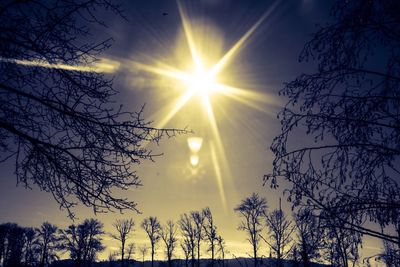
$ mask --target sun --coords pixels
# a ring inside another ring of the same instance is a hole
[[[185,82],[188,91],[191,95],[200,97],[204,105],[205,103],[212,94],[218,91],[219,86],[216,75],[210,70],[206,70],[202,68],[198,68],[194,73],[189,74],[188,78]]]
[[[210,98],[214,95],[223,95],[249,107],[263,111],[266,111],[257,105],[257,103],[271,103],[271,100],[264,94],[222,83],[218,81],[218,76],[230,63],[238,52],[244,47],[244,45],[266,18],[270,15],[277,5],[278,1],[266,11],[240,39],[218,60],[210,67],[205,67],[206,57],[199,52],[197,40],[207,39],[207,36],[201,36],[195,35],[181,1],[177,1],[187,46],[189,49],[192,69],[190,71],[180,70],[174,67],[158,61],[158,65],[162,65],[162,67],[157,66],[134,61],[132,65],[139,70],[176,80],[177,84],[183,85],[185,89],[180,96],[176,99],[172,108],[158,123],[157,128],[162,128],[194,97],[200,97],[203,108],[207,115],[213,139],[210,142],[211,159],[213,164],[222,203],[226,207],[226,200],[224,190],[223,171],[226,172],[224,176],[226,181],[229,177],[229,168],[222,141],[213,109],[212,103]],[[191,159],[193,165],[198,165],[198,159]],[[208,40],[211,44],[214,40]]]
[[[217,83],[215,75],[209,70],[205,70],[201,69],[199,70],[198,70],[194,73],[192,73],[188,81],[188,89],[193,91],[195,95],[196,94],[203,97],[207,97],[210,94],[217,89]]]

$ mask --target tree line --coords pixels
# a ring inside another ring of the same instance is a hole
[[[261,248],[261,242],[265,242],[267,249],[265,252],[269,257],[275,259],[275,266],[280,267],[284,267],[284,260],[291,260],[294,266],[299,266],[308,267],[312,266],[312,262],[327,263],[333,266],[342,267],[359,266],[361,265],[370,266],[372,260],[388,267],[395,266],[400,266],[400,251],[396,245],[390,242],[378,239],[383,243],[382,249],[379,253],[366,257],[362,259],[359,252],[362,245],[362,239],[363,235],[355,229],[346,227],[346,222],[330,216],[330,214],[322,212],[318,213],[308,206],[303,206],[292,211],[292,218],[287,216],[281,207],[281,202],[279,202],[279,207],[268,212],[268,207],[266,199],[255,193],[243,200],[234,210],[242,219],[238,229],[244,231],[247,235],[247,240],[251,244],[252,248],[251,254],[254,262],[254,267],[260,266],[262,256],[258,254]]]
[[[361,235],[355,231],[339,229],[334,222],[315,216],[310,209],[306,208],[293,212],[293,218],[288,217],[282,209],[280,203],[279,207],[268,212],[268,207],[266,199],[254,193],[246,198],[235,208],[235,212],[238,213],[242,220],[238,229],[244,231],[247,235],[252,248],[251,255],[254,261],[254,267],[260,266],[260,257],[261,243],[264,242],[267,248],[264,252],[271,258],[275,259],[276,266],[280,267],[284,267],[284,260],[291,260],[295,266],[302,266],[307,267],[311,266],[312,262],[322,262],[331,264],[333,266],[353,266],[360,261],[359,249],[361,242]]]
[[[106,235],[119,242],[119,249],[109,253],[109,261],[119,261],[121,267],[128,266],[136,253],[136,259],[144,264],[145,255],[150,254],[151,258],[151,266],[154,267],[154,258],[157,250],[160,246],[164,249],[166,264],[170,267],[174,265],[173,260],[182,255],[185,267],[200,267],[201,258],[209,257],[209,266],[214,267],[217,262],[223,266],[226,252],[226,245],[216,226],[211,210],[207,207],[199,211],[193,211],[182,214],[176,222],[169,220],[163,224],[156,216],[150,216],[142,220],[139,226],[148,236],[148,245],[136,246],[133,240],[133,235],[136,225],[134,219],[117,219],[113,224],[113,232],[105,233],[103,224],[98,219],[87,219],[79,224],[72,224],[64,229],[45,221],[39,228],[21,227],[14,223],[8,223],[0,224],[0,262],[3,267],[20,266],[48,266],[62,255],[68,253],[70,259],[74,261],[75,267],[89,266],[96,261],[99,253],[104,251],[103,237]],[[244,199],[235,207],[234,211],[241,219],[238,230],[244,231],[251,246],[251,251],[248,255],[252,257],[254,262],[254,267],[261,266],[262,258],[268,257],[273,259],[277,267],[284,266],[284,260],[291,260],[295,266],[309,267],[314,262],[324,262],[336,266],[354,266],[361,261],[359,251],[362,241],[361,234],[351,229],[343,228],[340,221],[334,221],[332,218],[314,214],[312,210],[306,207],[293,212],[292,218],[286,215],[281,206],[269,212],[266,199],[254,193]],[[382,262],[389,266],[395,266],[399,264],[398,255],[399,251],[388,243],[384,243],[383,251],[374,257],[375,260]],[[205,247],[208,255],[201,255]],[[266,245],[266,249],[262,251],[262,243]]]
[[[136,222],[132,219],[117,219],[113,224],[113,233],[105,233],[104,224],[97,219],[85,219],[82,223],[70,225],[64,229],[45,221],[39,228],[23,227],[15,223],[6,223],[0,224],[0,265],[4,267],[31,266],[45,267],[60,259],[60,255],[68,254],[70,259],[74,261],[76,267],[89,266],[97,260],[98,254],[106,249],[102,239],[106,235],[119,242],[119,250],[111,252],[109,256],[110,261],[118,260],[122,266],[126,266],[134,254],[140,254],[142,261],[149,250],[151,257],[151,266],[154,266],[154,256],[161,242],[163,246],[168,266],[171,267],[179,245],[185,258],[185,266],[200,267],[201,246],[205,245],[211,257],[211,266],[214,266],[217,256],[223,260],[225,256],[225,241],[218,233],[211,210],[207,207],[202,210],[183,214],[177,222],[169,220],[162,224],[157,217],[151,216],[146,218],[140,223],[140,227],[147,235],[149,242],[149,246],[140,246],[136,248],[135,243],[131,241]],[[177,236],[180,230],[181,236]]]

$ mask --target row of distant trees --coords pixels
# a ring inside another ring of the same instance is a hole
[[[68,251],[71,258],[75,260],[76,266],[80,266],[87,265],[96,260],[97,253],[106,249],[102,243],[102,235],[104,234],[103,225],[99,220],[93,219],[87,219],[78,225],[72,224],[65,229],[60,229],[55,225],[45,221],[39,228],[22,227],[14,223],[6,223],[0,225],[0,262],[4,267],[11,266],[15,267],[20,266],[48,266],[54,261],[58,259],[60,252]]]
[[[261,245],[261,241],[265,242],[269,251],[269,258],[276,258],[276,266],[280,267],[284,266],[284,259],[292,260],[295,266],[300,266],[307,267],[311,266],[311,262],[323,262],[342,267],[356,266],[361,263],[359,249],[362,244],[362,234],[353,229],[345,227],[345,222],[324,213],[315,214],[309,207],[303,207],[294,212],[292,219],[286,215],[279,204],[279,208],[268,212],[268,208],[266,199],[261,197],[254,193],[245,199],[234,209],[242,219],[239,229],[245,231],[249,239],[247,239],[252,246],[252,254],[254,261],[254,267],[259,266],[259,262],[260,256],[258,255]],[[400,249],[394,244],[387,241],[383,241],[383,251],[378,254],[367,257],[362,260],[362,264],[370,265],[371,260],[390,266],[400,266]]]
[[[226,251],[225,241],[218,232],[211,210],[207,207],[200,211],[194,211],[182,214],[177,222],[169,220],[162,224],[157,217],[150,216],[144,219],[140,225],[149,238],[149,246],[141,246],[136,249],[132,241],[135,224],[133,219],[118,219],[113,223],[114,233],[105,233],[102,223],[96,219],[87,219],[78,225],[72,224],[65,229],[60,229],[56,226],[48,222],[44,222],[39,228],[21,227],[13,223],[0,224],[0,262],[4,267],[15,266],[47,266],[57,259],[61,253],[69,253],[70,258],[75,261],[75,266],[88,266],[96,260],[98,253],[106,249],[101,239],[106,234],[119,242],[119,251],[112,252],[109,257],[110,261],[118,259],[122,267],[127,265],[136,251],[140,254],[142,261],[149,250],[151,257],[151,265],[154,266],[154,257],[157,249],[161,244],[164,250],[168,267],[172,266],[173,260],[179,247],[185,260],[185,267],[199,267],[202,249],[206,246],[211,267],[214,267],[217,258],[224,260]],[[280,207],[269,212],[266,199],[254,193],[243,200],[234,210],[242,219],[238,229],[245,232],[252,247],[251,254],[254,260],[254,267],[259,267],[261,255],[268,255],[276,260],[277,266],[283,266],[284,260],[291,260],[296,264],[306,267],[310,266],[311,262],[328,262],[334,266],[353,266],[360,261],[359,250],[362,240],[361,234],[351,229],[344,229],[343,222],[321,215],[317,216],[308,208],[301,209],[293,213],[293,219],[287,216]],[[390,266],[396,266],[400,265],[399,252],[389,243],[385,242],[383,252],[374,258]],[[261,242],[265,242],[267,246],[266,254],[261,252]]]
[[[326,220],[321,217],[314,216],[309,209],[303,209],[293,213],[293,219],[291,220],[280,207],[269,212],[266,199],[256,194],[254,194],[244,199],[235,209],[242,219],[239,229],[247,233],[249,242],[252,246],[252,255],[254,259],[254,267],[259,266],[259,251],[263,240],[266,244],[268,249],[269,257],[275,258],[278,266],[283,266],[283,260],[286,259],[292,260],[296,264],[306,267],[311,266],[311,262],[328,262],[334,266],[354,266],[359,260],[358,248],[361,243],[361,238],[360,234],[354,231],[341,229],[330,219]]]
[[[169,267],[172,267],[172,260],[179,245],[185,258],[185,266],[189,267],[189,260],[192,267],[196,266],[200,267],[201,249],[201,245],[205,244],[211,257],[211,266],[214,266],[217,254],[223,260],[225,257],[225,241],[218,233],[211,210],[207,207],[200,211],[193,211],[189,213],[184,213],[176,223],[172,220],[168,220],[163,226],[157,217],[150,216],[141,222],[140,226],[145,232],[149,240],[150,245],[151,265],[154,266],[154,258],[156,249],[160,242],[164,245],[165,256]],[[118,234],[111,234],[112,237],[120,242],[120,249],[118,253],[114,253],[111,257],[120,256],[121,265],[124,266],[126,261],[129,260],[134,251],[134,243],[127,243],[133,232],[135,224],[133,219],[126,220],[117,220],[113,225]],[[148,249],[146,246],[142,246],[138,248],[142,256],[143,261]],[[180,229],[181,239],[178,235]]]
[[[103,224],[98,219],[87,219],[79,224],[71,224],[64,230],[46,221],[38,228],[22,227],[14,223],[5,223],[0,225],[0,264],[5,267],[28,266],[37,266],[44,267],[59,259],[60,254],[69,253],[70,259],[74,260],[76,267],[88,266],[97,259],[97,255],[105,249],[102,238],[106,234],[120,242],[119,251],[110,253],[109,260],[119,259],[121,266],[125,266],[135,252],[135,244],[131,241],[135,225],[134,219],[118,219],[113,223],[114,233],[105,233]],[[225,240],[219,235],[210,209],[206,208],[202,210],[183,214],[177,223],[169,219],[163,226],[158,218],[151,216],[143,220],[140,225],[147,235],[149,239],[150,246],[140,246],[138,250],[143,259],[150,249],[151,265],[154,266],[154,255],[160,242],[164,245],[165,253],[168,266],[172,267],[172,260],[179,245],[183,252],[186,267],[188,267],[190,261],[192,267],[200,266],[201,244],[207,245],[207,250],[211,256],[211,266],[214,266],[216,256],[225,259]],[[183,237],[178,239],[178,229]]]

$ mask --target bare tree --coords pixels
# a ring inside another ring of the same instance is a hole
[[[34,185],[43,191],[50,192],[59,205],[73,215],[72,209],[78,201],[92,208],[95,212],[113,209],[122,210],[127,209],[136,210],[136,204],[126,199],[117,197],[111,193],[118,189],[124,190],[140,185],[140,181],[134,170],[135,166],[142,160],[152,159],[154,154],[143,146],[143,142],[157,142],[165,134],[176,134],[174,130],[161,130],[153,128],[141,118],[142,111],[129,112],[114,104],[114,95],[118,92],[112,88],[112,81],[96,68],[100,53],[111,45],[111,38],[97,44],[87,41],[91,24],[103,24],[95,15],[98,9],[108,9],[120,15],[119,7],[106,0],[72,1],[66,0],[53,1],[0,1],[0,163],[12,157],[15,159],[17,182],[27,187]]]
[[[290,199],[294,206],[307,206],[317,213],[323,213],[330,216],[330,220],[342,222],[338,225],[344,229],[351,229],[361,233],[399,244],[399,236],[392,231],[399,219],[400,197],[399,175],[400,141],[400,96],[399,92],[400,84],[399,38],[400,34],[400,6],[397,1],[337,1],[334,5],[331,13],[334,17],[329,24],[322,26],[305,46],[300,58],[302,60],[316,60],[319,68],[313,73],[300,75],[294,81],[287,83],[281,93],[289,98],[288,103],[279,115],[282,126],[281,133],[275,138],[271,148],[275,156],[273,171],[264,177],[275,187],[280,177],[291,182]],[[297,140],[303,125],[309,138],[299,142]],[[385,231],[375,230],[382,227]]]
[[[108,255],[107,261],[108,259],[109,265],[110,267],[114,266],[114,262],[115,262],[117,257],[119,253],[116,251],[110,251]]]
[[[362,235],[357,231],[353,229],[347,228],[343,225],[348,220],[333,219],[328,212],[327,214],[321,213],[319,219],[320,217],[320,224],[324,231],[324,237],[325,259],[333,266],[337,267],[341,266],[345,267],[356,266],[360,258],[359,252],[359,248],[362,242]]]
[[[82,228],[87,229],[88,233],[87,238],[87,243],[86,247],[85,254],[84,254],[89,265],[97,259],[97,253],[98,253],[104,250],[105,248],[102,243],[102,236],[104,235],[103,224],[99,220],[95,219],[86,219],[83,223],[83,224]]]
[[[117,219],[113,224],[113,226],[117,232],[117,234],[111,234],[111,237],[121,242],[120,249],[121,261],[121,265],[124,266],[124,259],[126,247],[126,242],[130,235],[133,230],[135,224],[133,220],[131,219],[127,220],[129,219],[121,220]]]
[[[8,228],[8,224],[5,223],[1,224],[0,225],[0,262],[3,266],[6,255],[5,251],[6,251],[7,242]]]
[[[24,265],[25,267],[30,266],[34,266],[37,262],[37,246],[36,242],[37,234],[34,228],[24,228],[24,244],[25,242],[24,249],[24,253],[23,251],[24,257]]]
[[[217,229],[214,223],[214,222],[211,211],[208,207],[204,209],[203,208],[202,214],[205,219],[205,222],[203,226],[204,230],[204,235],[207,240],[209,244],[208,251],[212,252],[211,253],[211,267],[214,267],[215,251],[216,247],[218,244],[218,240]]]
[[[294,214],[294,217],[297,230],[297,235],[298,251],[300,255],[302,263],[304,267],[309,267],[311,263],[311,260],[320,258],[320,251],[323,247],[323,229],[320,227],[318,219],[310,210],[306,208],[301,210]]]
[[[292,234],[295,228],[292,224],[292,222],[287,219],[282,209],[280,208],[273,211],[265,216],[266,220],[266,224],[268,229],[268,234],[267,238],[262,238],[269,246],[273,253],[276,257],[278,262],[279,267],[283,266],[283,262],[282,259],[286,258],[290,254],[292,247]]]
[[[58,243],[59,239],[57,235],[57,230],[58,230],[57,226],[53,225],[48,222],[44,222],[40,228],[36,229],[37,233],[37,242],[40,253],[40,257],[39,266],[43,267],[50,264],[54,259],[57,259],[57,255],[56,253],[58,249]]]
[[[226,248],[225,240],[220,236],[219,235],[217,239],[218,249],[219,254],[220,252],[222,263],[222,267],[224,267],[225,263],[225,256],[226,250],[225,246]]]
[[[23,260],[23,253],[25,245],[25,238],[24,240],[25,229],[14,223],[6,223],[0,225],[0,247],[2,250],[0,256],[0,262],[2,266],[7,267],[22,266]]]
[[[172,265],[172,259],[174,251],[176,246],[177,238],[177,228],[173,221],[169,220],[164,227],[161,228],[161,237],[166,247],[166,253],[168,264],[169,267],[173,266]]]
[[[203,239],[203,233],[204,219],[205,219],[202,213],[197,211],[193,211],[190,213],[195,227],[195,237],[196,241],[197,257],[197,267],[200,267],[200,262],[201,246],[201,242]]]
[[[387,267],[396,266],[400,266],[400,255],[399,251],[396,247],[396,245],[391,242],[385,241],[384,240],[383,247],[383,251],[379,255],[371,257],[376,260],[376,261],[384,263]],[[369,258],[368,261],[370,260]]]
[[[148,247],[145,245],[141,245],[143,246],[139,246],[139,252],[141,253],[142,259],[142,266],[144,267],[144,265],[145,255],[146,255],[148,251]]]
[[[267,202],[265,198],[260,198],[257,193],[253,193],[250,197],[245,198],[233,211],[237,212],[242,219],[242,221],[238,229],[246,232],[248,236],[248,242],[252,245],[253,251],[254,267],[257,267],[258,265],[257,253],[259,248],[260,234],[263,225],[262,220],[265,216],[267,208]]]
[[[187,267],[189,266],[188,261],[189,261],[189,257],[194,254],[190,253],[193,251],[192,248],[192,244],[189,240],[189,239],[184,237],[184,238],[180,244],[183,252],[184,253],[185,261],[185,267]],[[192,260],[193,261],[194,261],[193,257]]]
[[[77,226],[73,224],[68,226],[68,228],[64,230],[60,230],[62,245],[62,249],[69,251],[71,259],[75,260],[75,264],[77,267],[84,266],[89,266],[92,262],[96,260],[97,253],[104,250],[101,237],[104,233],[103,228],[103,224],[99,221],[95,219],[86,219],[85,221]]]
[[[192,217],[185,213],[185,214],[181,215],[181,217],[179,221],[179,224],[184,241],[184,244],[183,242],[185,248],[190,249],[191,261],[191,266],[194,267],[195,259],[196,239],[196,228],[192,219]]]
[[[126,260],[129,262],[132,258],[132,257],[135,253],[135,244],[133,243],[129,243],[127,247],[126,256]]]
[[[144,219],[141,225],[141,226],[145,231],[150,241],[151,247],[151,266],[153,267],[154,266],[154,262],[155,248],[156,245],[160,239],[160,232],[161,226],[157,218],[158,217],[154,217],[150,216],[150,217]]]

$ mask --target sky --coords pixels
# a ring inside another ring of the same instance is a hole
[[[107,76],[114,79],[114,87],[120,92],[115,101],[133,112],[145,104],[144,117],[158,127],[187,128],[195,133],[163,139],[159,145],[148,145],[154,152],[163,154],[152,162],[143,162],[136,168],[144,186],[121,193],[136,202],[142,214],[128,211],[123,214],[116,212],[94,215],[90,208],[79,206],[75,209],[78,220],[94,217],[102,221],[106,231],[112,231],[112,224],[116,219],[133,218],[137,225],[132,241],[140,245],[147,242],[144,232],[139,227],[141,221],[147,216],[157,216],[163,224],[169,219],[177,221],[183,213],[210,207],[220,234],[225,238],[230,256],[245,256],[250,247],[244,246],[246,235],[236,230],[240,220],[233,210],[244,198],[255,192],[267,199],[270,211],[278,207],[280,197],[284,208],[290,217],[290,207],[282,193],[284,181],[278,191],[262,185],[262,177],[272,169],[273,156],[269,148],[273,138],[280,132],[280,123],[276,116],[287,100],[278,94],[284,83],[292,80],[299,74],[312,71],[315,67],[312,63],[299,63],[298,56],[305,43],[317,29],[315,24],[323,24],[329,21],[329,1],[237,1],[231,0],[153,1],[125,1],[121,7],[127,20],[113,14],[105,13],[99,14],[108,27],[94,26],[90,39],[100,41],[112,36],[114,40],[113,46],[102,55],[112,67]],[[31,190],[16,186],[13,162],[9,161],[0,165],[0,222],[15,222],[24,226],[38,226],[46,220],[63,228],[72,223],[66,212],[60,209],[50,195],[35,188]],[[226,55],[227,60],[215,76],[214,81],[228,88],[226,92],[218,88],[205,93],[195,88],[192,97],[184,102],[182,98],[192,86],[191,82],[174,77],[177,69],[193,78],[199,73],[193,55],[193,47],[201,62],[201,70],[209,70]],[[188,137],[202,137],[202,146],[197,153],[191,152],[188,145]],[[106,235],[104,239],[108,249],[100,257],[104,258],[119,245]],[[189,160],[191,156],[198,156],[198,164],[194,167]],[[164,254],[160,250],[155,258],[164,259]],[[267,250],[264,245],[260,253],[267,255]]]

